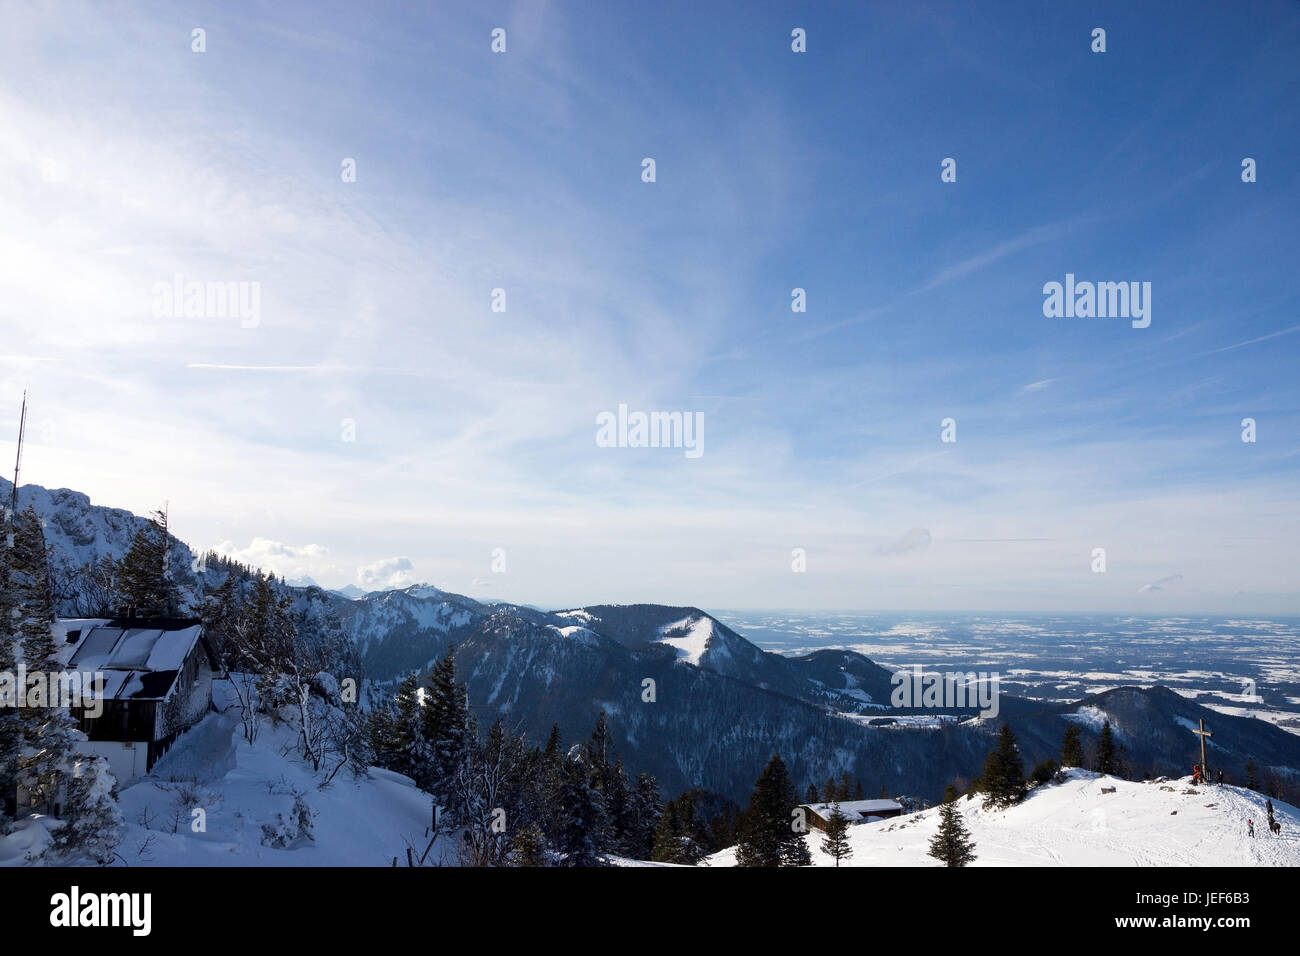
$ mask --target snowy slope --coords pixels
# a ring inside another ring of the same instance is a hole
[[[957,803],[975,844],[975,866],[1300,866],[1300,810],[1274,800],[1275,814],[1283,829],[1280,837],[1271,836],[1266,825],[1265,796],[1233,786],[1190,787],[1190,777],[1157,783],[1132,782],[1072,769],[1066,782],[1037,788],[1019,805],[1003,810],[984,810],[978,798]],[[938,807],[918,813],[850,828],[852,855],[842,866],[941,866],[927,854],[929,842],[939,827]],[[821,833],[806,836],[816,866],[834,866],[834,860],[820,851]],[[711,866],[735,866],[735,851],[733,847],[708,858]],[[1254,819],[1256,839],[1247,837],[1247,819]],[[1115,793],[1102,794],[1102,788],[1115,787]]]
[[[679,660],[693,666],[700,666],[704,656],[714,643],[714,631],[711,618],[704,616],[693,616],[662,626],[659,632],[661,636],[660,643],[673,647],[677,652]]]
[[[764,651],[699,608],[644,604],[629,605],[595,605],[556,613],[551,616],[582,625],[609,637],[635,652],[658,646],[670,649],[677,663],[723,675],[746,683],[761,690],[775,691],[796,698],[820,703],[825,699],[834,699],[838,709],[855,710],[860,702],[856,697],[840,695],[833,687],[798,672],[800,666],[791,659]]]
[[[431,816],[431,800],[403,776],[373,767],[369,778],[355,779],[344,769],[325,790],[317,789],[323,775],[314,773],[293,754],[294,732],[288,725],[275,729],[265,725],[254,746],[243,741],[236,715],[213,713],[181,737],[149,775],[121,792],[118,800],[128,828],[117,852],[131,865],[186,866],[254,865],[259,866],[386,866],[397,856],[404,860],[407,841],[422,851],[427,839],[422,836]],[[278,815],[290,816],[296,790],[316,814],[313,825],[314,840],[303,839],[279,849],[264,844],[262,824],[276,824]],[[192,833],[193,809],[202,808],[206,815],[206,833]]]

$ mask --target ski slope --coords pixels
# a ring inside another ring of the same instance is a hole
[[[1003,810],[984,810],[979,799],[958,801],[958,806],[975,844],[975,866],[1126,866],[1138,867],[1239,866],[1300,866],[1300,810],[1277,801],[1272,802],[1283,832],[1277,838],[1268,832],[1264,795],[1233,786],[1190,786],[1190,778],[1157,782],[1132,782],[1072,769],[1064,783],[1035,788],[1020,805]],[[940,862],[927,855],[929,842],[939,827],[938,807],[910,815],[850,828],[852,855],[842,866],[940,866]],[[834,860],[820,851],[822,835],[815,831],[806,838],[816,866],[834,866]],[[711,866],[735,866],[735,850],[731,847],[707,859]],[[1247,836],[1247,819],[1255,820],[1255,840]]]

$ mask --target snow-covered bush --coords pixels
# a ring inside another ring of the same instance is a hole
[[[67,859],[88,858],[100,864],[108,862],[121,838],[123,819],[115,797],[116,782],[105,758],[82,756],[77,761],[73,775],[67,783],[67,798],[63,813],[64,822],[55,835],[54,846],[59,855]]]
[[[291,846],[301,840],[314,840],[314,820],[317,813],[307,803],[302,792],[296,792],[293,805],[288,814],[277,813],[275,821],[262,824],[262,843],[272,848],[281,849]]]

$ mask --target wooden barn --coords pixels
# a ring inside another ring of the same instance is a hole
[[[805,810],[809,824],[816,829],[825,830],[836,807],[853,825],[899,816],[905,811],[902,805],[895,800],[883,799],[870,800],[842,801],[835,803],[802,804],[801,808]]]
[[[180,618],[130,618],[89,622],[89,626],[65,628],[65,640],[74,645],[66,670],[94,676],[97,717],[88,709],[72,711],[80,729],[89,737],[88,751],[107,758],[117,781],[123,785],[148,772],[181,733],[196,723],[210,710],[215,661],[198,619]]]

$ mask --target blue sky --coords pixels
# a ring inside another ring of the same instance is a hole
[[[332,586],[427,581],[462,592],[548,605],[645,600],[706,606],[1298,613],[1299,300],[1300,8],[1293,4],[659,4],[292,4],[42,5],[12,9],[0,45],[0,307],[0,394],[12,437],[22,388],[33,393],[24,478],[141,512],[167,501],[182,538]],[[1151,326],[1138,330],[1123,318],[1045,318],[1043,283],[1078,280],[1151,282]],[[597,447],[595,417],[618,407],[701,413],[705,451]],[[150,290],[179,273],[188,281],[259,283],[259,321],[156,316]],[[1257,442],[1240,441],[1242,418],[1257,419]],[[1257,160],[1258,182],[1241,182],[1242,158]],[[940,421],[956,419],[957,442],[940,442]],[[943,158],[957,160],[957,182],[939,181]],[[807,30],[807,53],[790,51],[793,28]],[[793,288],[806,289],[807,312],[791,312]],[[1093,28],[1106,29],[1106,53],[1091,52]],[[1107,572],[1092,572],[1093,548],[1106,548]],[[489,49],[495,27],[506,29],[506,53]],[[206,53],[191,52],[193,28],[206,30]],[[506,312],[491,311],[492,289],[506,289]],[[656,160],[656,182],[642,182],[642,158]],[[343,159],[356,159],[356,183],[341,180]],[[805,549],[807,572],[791,571],[794,548]]]

